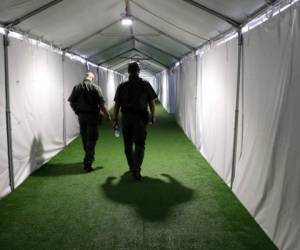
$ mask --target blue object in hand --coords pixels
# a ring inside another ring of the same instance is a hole
[[[119,125],[116,125],[114,128],[114,134],[116,138],[119,138],[120,136],[120,129]]]

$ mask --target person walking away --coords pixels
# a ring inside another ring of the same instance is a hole
[[[124,142],[125,153],[130,171],[136,180],[141,180],[141,167],[144,157],[145,145],[147,134],[147,126],[149,121],[153,124],[155,121],[155,100],[157,96],[150,83],[139,77],[140,69],[138,63],[132,63],[128,65],[129,80],[119,85],[116,92],[114,102],[115,100],[114,115],[114,126],[118,126],[118,117],[120,109],[122,113],[122,130]],[[150,115],[148,111],[148,106],[150,110]]]
[[[80,133],[82,140],[84,150],[85,154],[83,162],[85,172],[90,172],[94,170],[92,164],[94,161],[95,149],[98,138],[98,119],[101,111],[105,114],[109,121],[111,120],[109,113],[105,105],[105,102],[99,86],[94,83],[95,75],[91,72],[86,72],[83,82],[75,86],[68,100],[73,110],[78,117],[80,128]]]

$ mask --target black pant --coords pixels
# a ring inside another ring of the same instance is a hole
[[[147,122],[144,118],[139,115],[130,113],[123,113],[122,118],[122,130],[124,142],[125,152],[128,164],[131,170],[136,172],[140,172],[142,163],[143,163],[145,147],[145,143],[147,135]]]
[[[94,160],[95,151],[95,147],[97,142],[98,136],[98,124],[97,115],[91,114],[79,114],[80,133],[82,138],[83,147],[85,152],[84,162],[84,166],[91,166]]]

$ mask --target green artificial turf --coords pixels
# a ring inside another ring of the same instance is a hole
[[[97,145],[95,166],[97,171],[87,174],[81,169],[82,151],[80,140],[76,140],[61,153],[29,178],[12,194],[0,201],[0,249],[131,249],[181,249],[226,250],[270,250],[276,248],[227,187],[198,152],[177,125],[173,116],[166,113],[159,106],[157,124],[149,128],[145,159],[142,173],[144,177],[143,182],[134,182],[126,172],[127,168],[123,150],[122,140],[114,138],[112,131],[107,125],[102,125],[100,129],[101,136]]]

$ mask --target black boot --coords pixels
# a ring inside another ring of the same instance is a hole
[[[94,168],[92,168],[91,164],[85,164],[84,167],[84,171],[89,172],[87,173],[94,171]]]
[[[141,181],[142,177],[140,173],[140,171],[134,171],[133,174],[133,178],[137,181]]]

